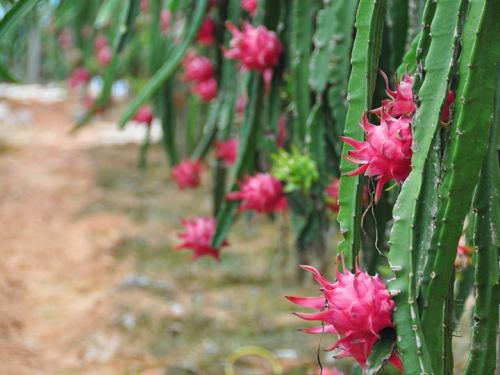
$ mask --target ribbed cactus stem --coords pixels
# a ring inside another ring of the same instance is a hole
[[[386,0],[360,0],[356,17],[356,36],[353,47],[351,62],[352,67],[349,81],[347,98],[348,106],[344,135],[361,141],[364,137],[363,131],[359,125],[363,113],[369,109],[371,102],[376,80],[377,68],[381,49],[383,28],[386,6]],[[343,239],[338,246],[338,250],[344,254],[346,266],[352,268],[354,264],[354,258],[358,253],[360,245],[361,199],[362,186],[359,176],[350,177],[346,174],[355,169],[355,165],[344,158],[341,162],[341,178],[339,198],[340,208],[338,219]],[[346,154],[350,147],[345,143],[342,154]]]
[[[441,107],[446,95],[448,83],[448,77],[451,66],[455,36],[455,32],[458,22],[460,3],[454,0],[443,0],[437,4],[436,14],[433,20],[431,30],[436,30],[432,38],[426,60],[428,70],[418,95],[421,100],[421,104],[414,117],[413,126],[414,131],[413,142],[412,171],[404,183],[395,205],[393,213],[394,222],[390,237],[391,245],[389,256],[389,262],[395,273],[396,278],[388,282],[390,290],[399,292],[395,297],[397,307],[394,313],[394,319],[398,334],[398,347],[402,357],[406,374],[434,373],[420,323],[418,307],[416,299],[416,266],[413,261],[415,228],[418,198],[422,187],[425,166],[438,125]]]
[[[497,21],[495,12],[500,11],[500,2],[487,0],[475,0],[470,2],[470,7],[465,26],[459,68],[460,81],[457,90],[457,98],[455,116],[450,132],[450,144],[445,156],[444,176],[440,187],[441,203],[439,208],[437,226],[437,252],[429,285],[423,296],[428,304],[423,308],[422,325],[427,342],[436,343],[430,349],[434,370],[439,373],[443,367],[443,354],[440,348],[443,342],[442,332],[435,328],[442,326],[444,317],[442,302],[448,293],[450,280],[454,271],[454,261],[458,242],[468,210],[472,201],[474,187],[478,180],[480,167],[486,153],[489,138],[495,93],[500,55],[500,47],[491,42],[491,36],[500,34],[500,25]],[[441,3],[438,3],[435,18],[438,17]],[[476,84],[481,81],[481,87]]]
[[[495,340],[498,332],[500,292],[498,260],[498,254],[500,242],[500,170],[497,151],[497,139],[500,127],[500,90],[497,90],[496,106],[488,152],[481,169],[481,174],[473,205],[473,210],[477,216],[474,228],[474,243],[476,251],[476,264],[474,280],[475,300],[470,354],[466,368],[465,375],[483,374],[489,375],[495,372],[497,354]]]

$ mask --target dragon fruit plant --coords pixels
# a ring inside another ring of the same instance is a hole
[[[140,89],[118,122],[121,128],[148,102],[158,119],[172,180],[183,190],[212,181],[214,218],[185,221],[181,247],[192,249],[195,255],[225,256],[220,251],[242,210],[267,214],[288,211],[283,220],[290,220],[299,263],[319,265],[320,272],[306,265],[321,288],[320,298],[291,298],[292,302],[317,311],[310,315],[300,312],[299,317],[322,322],[322,328],[305,331],[334,333],[340,338],[329,348],[354,359],[367,373],[374,374],[389,361],[406,374],[451,374],[456,370],[452,352],[457,322],[465,312],[462,301],[473,296],[471,335],[465,375],[495,373],[499,297],[498,240],[500,236],[500,178],[498,145],[500,114],[499,66],[500,62],[500,2],[496,0],[346,0],[304,1],[197,0],[175,1],[151,0],[141,9],[139,0],[104,0],[99,8],[94,1],[78,2],[81,9],[61,16],[56,36],[67,30],[75,31],[63,38],[82,55],[72,63],[71,85],[83,87],[89,75],[102,74],[104,83],[100,97],[90,103],[89,114],[77,125],[81,127],[98,108],[106,108],[113,78],[129,74],[141,80]],[[335,281],[323,278],[336,255],[343,256]],[[201,178],[201,174],[211,172],[213,179]],[[82,26],[97,25],[96,32]],[[465,238],[460,240],[467,219]],[[78,22],[63,23],[78,16]]]

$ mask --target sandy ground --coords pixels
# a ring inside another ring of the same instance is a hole
[[[84,147],[89,144],[85,136],[73,137],[68,132],[73,122],[71,103],[30,104],[10,102],[9,109],[15,114],[25,117],[25,123],[17,118],[4,118],[1,124],[0,140],[4,149],[0,156],[0,240],[2,252],[0,266],[0,374],[52,374],[66,368],[75,368],[93,355],[90,342],[95,339],[96,332],[105,332],[108,350],[112,350],[112,333],[106,325],[106,318],[110,309],[110,294],[124,272],[125,264],[113,262],[111,250],[124,231],[129,231],[129,224],[123,215],[100,213],[82,218],[77,217],[78,211],[101,192],[95,187],[95,177]]]

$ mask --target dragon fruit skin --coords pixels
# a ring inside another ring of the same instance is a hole
[[[336,178],[335,177],[325,189],[327,207],[334,213],[338,213],[339,209],[339,199],[340,179]],[[367,206],[369,202],[369,195],[368,190],[365,185],[363,192],[362,201],[363,207]]]
[[[154,117],[153,113],[153,109],[152,106],[148,105],[142,105],[136,113],[133,118],[134,121],[145,124],[149,126],[152,122]]]
[[[170,11],[166,9],[162,9],[160,15],[160,28],[163,33],[167,32],[170,28],[171,27],[172,15]]]
[[[206,16],[202,22],[197,37],[197,42],[203,45],[208,46],[213,44],[215,40],[215,35],[216,25],[214,21],[210,16]]]
[[[68,80],[68,84],[70,88],[75,89],[73,88],[77,88],[91,80],[91,76],[89,72],[86,68],[80,67],[81,68],[76,68],[71,74]]]
[[[210,79],[214,76],[214,72],[213,65],[210,59],[204,56],[200,56],[195,54],[189,54],[184,61],[183,65],[184,69],[183,80],[187,82],[197,82],[206,80]]]
[[[196,94],[205,102],[209,102],[216,98],[218,85],[216,80],[212,77],[211,79],[200,81],[193,85],[191,91]]]
[[[241,0],[241,8],[249,13],[250,16],[254,17],[257,10],[258,5],[258,1],[256,0]]]
[[[239,142],[238,139],[232,138],[234,139],[230,139],[223,141],[216,141],[215,146],[215,157],[223,161],[225,166],[230,166],[234,164],[236,160]]]
[[[229,193],[226,197],[227,200],[234,201],[243,201],[240,207],[240,211],[249,210],[253,210],[259,213],[266,213],[283,211],[287,209],[287,203],[281,182],[267,173],[259,173],[257,174],[246,178],[244,182],[241,184],[240,191]]]
[[[195,161],[187,159],[174,166],[171,172],[172,177],[178,186],[182,190],[188,188],[195,188],[199,186],[201,182],[201,173],[203,169],[202,163],[198,160]]]
[[[391,317],[395,304],[384,284],[378,276],[370,276],[366,272],[360,271],[356,262],[356,269],[354,274],[347,270],[343,263],[343,273],[339,272],[337,259],[336,282],[331,283],[320,274],[318,270],[310,266],[300,266],[304,269],[312,273],[314,280],[320,284],[323,295],[318,297],[287,297],[291,302],[304,307],[320,310],[316,313],[296,313],[297,316],[305,320],[318,320],[324,323],[322,327],[306,329],[305,333],[334,333],[342,337],[336,342],[326,350],[340,349],[340,357],[352,356],[363,368],[373,346],[377,340],[381,331],[386,328],[394,326]],[[402,364],[394,352],[389,360],[402,371]]]
[[[196,217],[191,220],[182,219],[181,222],[185,230],[178,235],[183,241],[174,248],[177,249],[189,249],[193,250],[193,261],[205,255],[211,256],[218,260],[220,257],[220,249],[211,246],[211,242],[216,226],[216,220],[211,217]],[[221,245],[226,247],[227,243],[226,241]]]
[[[371,112],[379,115],[384,111],[388,112],[391,116],[396,117],[404,116],[411,117],[416,110],[416,108],[413,96],[413,91],[414,77],[405,72],[402,79],[397,86],[396,90],[392,90],[390,89],[387,75],[382,71],[380,71],[386,85],[386,92],[390,99],[382,100],[382,107],[381,107],[374,110]]]
[[[449,123],[450,119],[451,112],[450,109],[451,105],[454,103],[455,97],[455,91],[451,90],[449,90],[447,94],[447,97],[441,114],[440,119],[441,124],[445,124]]]
[[[364,173],[369,177],[378,177],[378,181],[375,196],[376,202],[380,199],[384,185],[390,180],[394,180],[400,183],[404,181],[411,171],[412,144],[411,119],[405,117],[395,118],[390,115],[386,112],[382,110],[380,126],[370,124],[365,113],[362,119],[362,126],[365,132],[366,137],[366,141],[361,141],[346,137],[340,137],[343,141],[352,146],[355,150],[350,150],[345,157],[350,161],[362,166],[347,175],[352,176]]]
[[[268,91],[272,77],[273,69],[278,63],[283,50],[280,42],[275,33],[262,26],[255,27],[245,21],[241,32],[233,23],[227,22],[226,27],[232,32],[232,38],[229,49],[223,49],[224,57],[240,61],[242,67],[248,70],[254,70],[262,73],[266,87],[266,91]]]

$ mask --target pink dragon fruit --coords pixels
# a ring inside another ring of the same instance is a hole
[[[80,67],[82,68],[76,68],[72,73],[68,80],[68,85],[73,89],[81,86],[88,82],[91,78],[91,76],[89,72],[86,68]]]
[[[238,30],[236,26],[229,22],[225,24],[232,34],[232,39],[230,43],[230,49],[223,49],[224,56],[228,58],[240,61],[243,68],[250,70],[255,70],[262,73],[266,86],[266,91],[268,91],[272,77],[273,69],[278,63],[282,52],[282,47],[280,42],[275,33],[262,26],[254,27],[246,21],[243,25],[242,31]]]
[[[287,202],[283,190],[281,182],[270,175],[266,173],[260,173],[246,178],[244,182],[241,184],[240,191],[229,193],[225,198],[232,201],[242,201],[240,208],[240,210],[253,210],[259,213],[267,213],[286,210],[287,206]]]
[[[112,51],[110,47],[107,46],[97,51],[97,59],[100,65],[104,67],[105,66],[110,62],[113,56],[113,55]]]
[[[166,32],[170,29],[172,16],[170,11],[166,9],[162,9],[160,15],[160,30],[165,33]]]
[[[149,0],[141,0],[140,3],[140,8],[141,12],[145,13],[149,11]]]
[[[327,207],[334,213],[338,213],[339,209],[339,197],[340,179],[336,178],[331,181],[331,182],[325,189]],[[365,185],[363,192],[362,199],[362,205],[367,206],[369,202],[369,195],[368,190]]]
[[[188,159],[181,162],[174,167],[171,172],[171,176],[175,181],[180,189],[195,188],[199,186],[201,182],[201,173],[203,169],[203,164],[198,160],[194,161]]]
[[[244,95],[240,95],[238,98],[236,106],[236,112],[239,114],[243,114],[247,103],[247,97]]]
[[[236,160],[237,156],[237,152],[239,143],[238,139],[230,139],[223,141],[216,141],[215,146],[215,157],[223,161],[225,166],[230,166],[234,164]]]
[[[323,369],[318,368],[314,375],[344,375],[344,373],[340,371],[333,367],[331,368],[321,368]]]
[[[58,42],[61,49],[65,50],[69,49],[73,47],[73,38],[72,34],[69,30],[65,29],[63,29],[60,33],[58,37]]]
[[[352,356],[363,368],[373,346],[379,337],[379,333],[385,328],[393,327],[391,316],[395,304],[385,286],[378,276],[370,276],[366,272],[360,271],[356,261],[356,270],[354,274],[347,270],[343,262],[343,273],[338,270],[339,257],[337,263],[336,282],[332,283],[327,280],[314,267],[306,266],[300,266],[304,269],[311,272],[315,281],[320,284],[323,295],[318,297],[286,297],[292,302],[301,306],[318,310],[318,313],[296,313],[297,316],[305,320],[318,320],[323,323],[323,327],[306,329],[305,333],[335,333],[342,337],[336,342],[326,350],[340,349],[340,357]],[[394,351],[389,360],[402,371],[402,364]]]
[[[459,241],[459,243],[457,248],[457,252],[454,264],[457,271],[462,271],[468,266],[472,264],[472,260],[473,248],[470,246],[466,245],[466,240],[465,235],[462,235]]]
[[[387,75],[382,70],[380,72],[384,79],[386,84],[386,92],[390,99],[382,100],[382,107],[373,110],[372,112],[380,115],[383,111],[387,111],[392,117],[406,116],[411,117],[414,113],[416,109],[413,96],[413,89],[414,77],[405,72],[403,78],[397,86],[396,90],[394,91],[390,89]]]
[[[217,91],[218,85],[216,79],[212,78],[207,80],[197,82],[196,84],[192,86],[192,92],[198,95],[203,101],[208,102],[212,101],[217,95]]]
[[[241,0],[241,8],[246,11],[253,17],[255,14],[256,13],[258,4],[257,0]]]
[[[412,152],[411,147],[412,142],[411,119],[405,117],[395,118],[390,115],[386,111],[381,111],[381,124],[379,126],[369,123],[365,112],[362,119],[362,126],[366,135],[366,141],[361,141],[346,137],[340,137],[343,141],[355,148],[345,156],[349,161],[362,166],[347,175],[352,176],[364,173],[369,177],[378,176],[378,181],[375,196],[376,203],[380,198],[383,190],[383,186],[389,181],[393,179],[399,183],[403,182],[410,173]]]
[[[441,112],[440,120],[441,124],[445,124],[449,123],[450,119],[450,108],[453,103],[454,103],[455,97],[455,91],[451,90],[449,90],[447,94],[447,96],[442,113]]]
[[[193,53],[191,53],[186,56],[183,63],[184,71],[183,80],[187,82],[197,82],[211,79],[214,75],[213,65],[210,59],[204,56],[200,56]]]
[[[98,35],[97,35],[94,41],[94,50],[96,53],[100,50],[106,47],[108,47],[108,40],[106,36],[101,34],[100,34]]]
[[[150,126],[152,122],[154,117],[153,113],[153,109],[152,106],[148,105],[142,105],[136,113],[133,118],[133,120],[139,123],[143,123],[149,126]]]
[[[213,44],[215,40],[215,35],[216,25],[214,21],[210,16],[206,16],[202,22],[197,37],[197,42],[203,45],[208,46]]]
[[[211,217],[197,217],[189,221],[182,218],[181,222],[185,230],[178,235],[182,239],[182,243],[178,244],[174,249],[189,249],[193,250],[193,261],[204,255],[212,256],[218,260],[220,256],[220,249],[212,247],[211,244],[212,238],[214,234],[216,225],[216,220]],[[225,241],[221,246],[226,246],[227,242]]]

